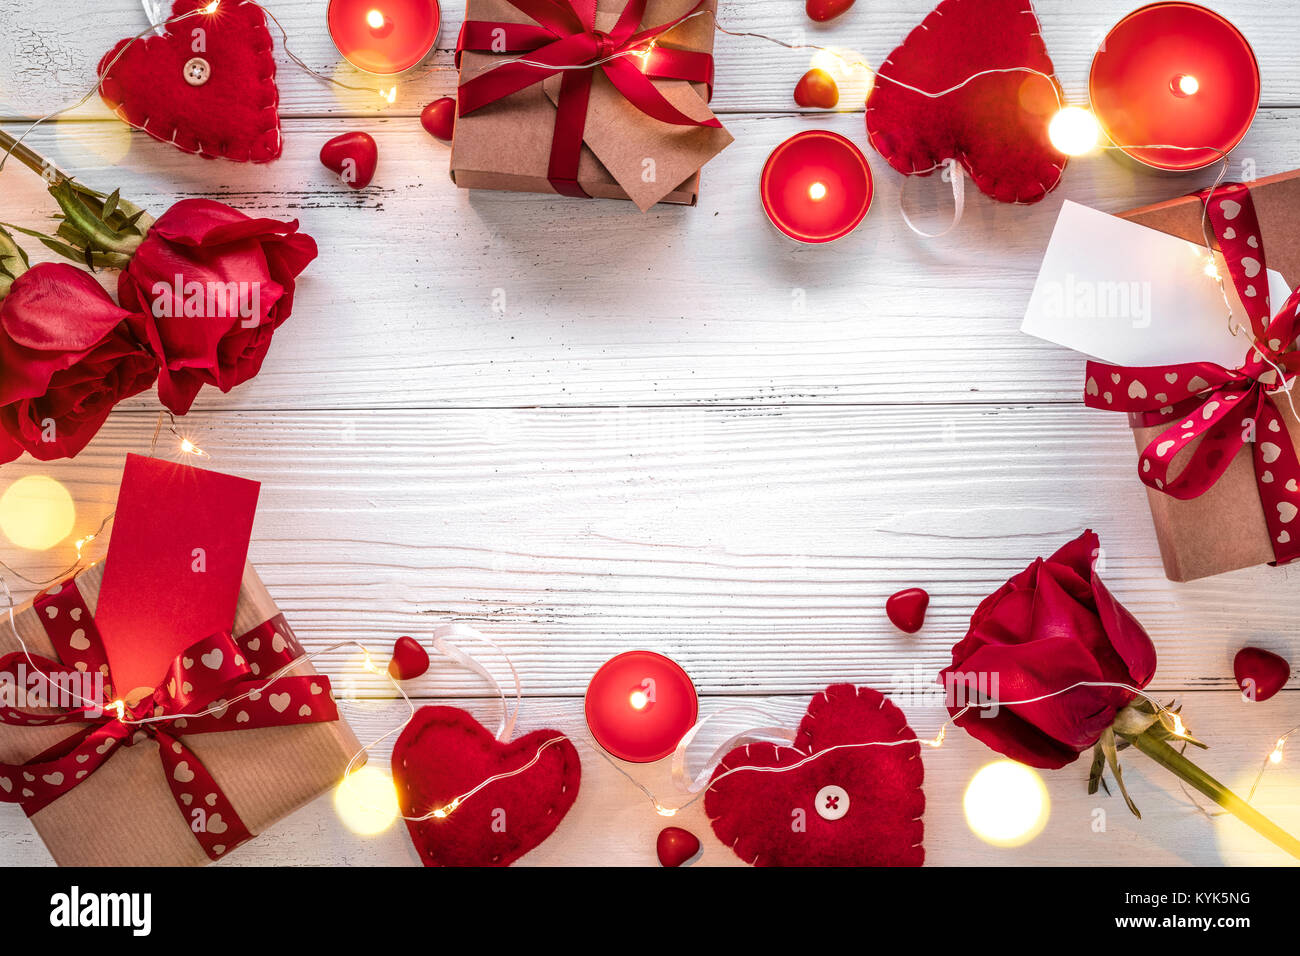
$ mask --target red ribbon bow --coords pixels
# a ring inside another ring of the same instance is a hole
[[[702,0],[680,17],[657,27],[637,30],[649,0],[629,0],[610,32],[595,29],[596,0],[507,0],[538,25],[474,20],[464,22],[457,44],[457,67],[464,51],[497,54],[528,54],[528,62],[508,61],[461,82],[458,92],[459,115],[463,116],[562,72],[548,174],[552,187],[565,196],[589,197],[577,181],[587,110],[595,71],[599,68],[621,94],[642,113],[668,124],[722,128],[718,119],[696,120],[680,111],[655,86],[652,79],[676,79],[707,84],[712,94],[713,58],[709,53],[662,48],[654,41],[706,8],[710,0]]]
[[[183,740],[188,735],[339,720],[328,679],[322,676],[282,676],[263,691],[265,679],[300,655],[300,648],[282,616],[270,619],[239,638],[223,632],[198,641],[172,661],[165,678],[153,694],[132,706],[113,704],[107,687],[101,700],[81,698],[78,706],[59,708],[54,698],[86,685],[85,674],[109,675],[107,656],[95,624],[75,582],[70,579],[39,596],[34,605],[62,661],[16,652],[0,657],[0,680],[15,688],[31,686],[35,669],[48,677],[35,679],[50,706],[27,710],[13,706],[0,708],[0,724],[32,727],[71,724],[88,725],[23,764],[0,764],[0,802],[19,802],[29,817],[69,792],[106,763],[118,748],[155,740],[166,779],[178,807],[204,851],[214,861],[252,836],[220,786]]]
[[[1291,400],[1288,391],[1300,366],[1300,352],[1296,351],[1297,315],[1300,311],[1300,287],[1293,291],[1276,315],[1271,312],[1264,247],[1255,208],[1248,186],[1229,184],[1199,193],[1250,321],[1253,342],[1241,367],[1230,370],[1209,361],[1132,369],[1089,361],[1084,401],[1089,407],[1130,412],[1142,426],[1172,423],[1141,452],[1138,471],[1145,484],[1181,500],[1198,497],[1216,483],[1246,443],[1252,446],[1257,483],[1277,565],[1300,558],[1300,462],[1277,402]],[[1170,476],[1171,462],[1184,447],[1200,441],[1178,474]]]

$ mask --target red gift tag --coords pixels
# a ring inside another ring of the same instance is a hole
[[[152,458],[127,456],[95,619],[106,651],[115,690],[120,698],[131,699],[135,691],[154,688],[176,656],[199,640],[232,627],[261,483]]]

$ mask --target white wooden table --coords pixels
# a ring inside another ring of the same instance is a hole
[[[1161,659],[1153,688],[1185,701],[1188,725],[1212,745],[1203,765],[1229,783],[1247,783],[1277,735],[1300,720],[1300,691],[1257,705],[1244,704],[1231,681],[1232,654],[1249,643],[1298,658],[1296,571],[1256,569],[1180,586],[1165,581],[1124,422],[1081,407],[1081,356],[1020,335],[1020,318],[1060,203],[1068,198],[1112,212],[1195,189],[1211,177],[1160,178],[1133,173],[1105,156],[1072,162],[1060,189],[1036,207],[1013,207],[974,197],[958,230],[937,241],[913,237],[897,214],[900,177],[870,152],[878,195],[859,231],[831,248],[802,248],[781,239],[764,221],[755,186],[766,153],[795,130],[826,126],[866,145],[860,108],[828,116],[792,110],[791,91],[810,56],[721,35],[715,104],[737,141],[705,170],[700,206],[638,212],[629,204],[459,191],[447,179],[447,150],[419,127],[419,108],[455,88],[451,54],[463,10],[450,0],[432,73],[400,84],[395,105],[340,91],[294,68],[277,47],[286,151],[269,167],[203,161],[126,130],[97,101],[32,135],[30,143],[89,184],[121,191],[156,213],[180,197],[215,196],[251,213],[298,219],[321,246],[260,378],[225,397],[206,390],[182,427],[214,456],[210,466],[264,483],[251,557],[309,649],[356,637],[383,652],[399,634],[427,635],[437,623],[467,620],[510,650],[526,684],[520,728],[557,727],[578,738],[585,770],[580,798],[558,832],[522,863],[650,864],[661,821],[635,789],[592,753],[581,713],[586,681],[610,655],[642,646],[673,656],[697,682],[704,712],[742,700],[775,706],[796,722],[812,692],[845,679],[899,692],[932,681],[978,600],[1027,563],[1091,525],[1108,548],[1107,584],[1150,629]],[[1046,777],[1054,806],[1045,832],[1016,851],[985,846],[965,826],[960,797],[973,772],[996,755],[959,731],[938,751],[925,751],[929,863],[1276,863],[1280,856],[1229,821],[1206,819],[1162,772],[1134,756],[1125,775],[1145,818],[1131,819],[1119,798],[1085,795],[1086,760]],[[8,131],[88,90],[102,51],[146,25],[134,0],[10,1],[0,9],[0,120]],[[1264,175],[1300,166],[1300,27],[1266,0],[1218,0],[1255,46],[1264,73],[1263,109],[1236,157]],[[930,9],[930,0],[865,1],[825,29],[806,22],[799,0],[732,0],[721,7],[725,25],[853,49],[877,64]],[[83,534],[111,511],[125,454],[147,451],[159,406],[151,393],[122,406],[78,460],[44,465],[26,460],[0,468],[0,489],[25,474],[48,473],[72,490]],[[401,827],[368,839],[348,833],[324,798],[239,851],[231,864],[408,864],[416,860]],[[1040,0],[1043,33],[1068,95],[1082,101],[1092,49],[1135,0]],[[355,653],[322,658],[362,738],[377,736],[402,716],[385,681],[366,673]],[[375,184],[354,194],[316,161],[323,140],[351,128],[372,132],[381,152]],[[324,0],[270,0],[300,56],[321,70],[340,63],[325,31]],[[1,218],[36,227],[51,210],[38,179],[13,162],[0,175]],[[481,680],[438,664],[413,693],[461,704],[488,721],[495,711]],[[42,865],[50,858],[16,807],[0,807],[0,862]],[[933,594],[925,630],[904,637],[884,617],[885,597],[916,584]],[[1269,775],[1256,802],[1293,828],[1300,827],[1300,782],[1286,764]],[[0,542],[0,558],[39,578],[71,563],[72,545],[32,554]],[[697,807],[675,820],[704,838],[703,864],[737,864]],[[910,200],[942,216],[945,186],[935,180],[911,183]],[[917,733],[932,735],[943,720],[937,706],[904,702]],[[667,766],[628,768],[671,799]]]

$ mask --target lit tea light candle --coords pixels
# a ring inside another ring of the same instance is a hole
[[[683,669],[667,657],[648,651],[631,651],[612,658],[599,669],[588,686],[584,708],[588,726],[597,743],[613,757],[640,763],[656,761],[671,754],[681,739],[698,719],[698,699],[693,684]]]
[[[1126,16],[1111,30],[1093,61],[1090,76],[1090,101],[1104,132],[1126,155],[1148,166],[1164,170],[1195,170],[1214,163],[1241,142],[1252,122],[1260,101],[1260,73],[1252,48],[1240,31],[1219,14],[1192,3],[1164,2],[1148,5]]]
[[[408,70],[426,57],[436,44],[440,25],[440,10],[437,0],[330,0],[327,15],[329,32],[340,54],[357,68],[373,74],[392,75]]]
[[[853,231],[867,214],[873,194],[873,181],[869,165],[861,150],[845,137],[825,130],[809,130],[797,134],[779,145],[768,158],[761,176],[760,191],[764,209],[771,222],[785,235],[804,243],[826,243],[842,237]]]

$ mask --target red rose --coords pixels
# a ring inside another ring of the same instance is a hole
[[[126,323],[131,313],[117,306],[91,275],[70,265],[49,263],[37,265],[17,277],[0,305],[0,463],[17,459],[25,450],[41,461],[75,456],[86,446],[118,402],[150,388],[157,375],[157,362],[131,335]]]
[[[176,414],[186,414],[202,386],[211,384],[226,392],[254,377],[259,371],[276,329],[291,315],[296,278],[318,253],[312,238],[297,232],[298,223],[251,218],[224,204],[205,199],[189,199],[175,204],[154,223],[119,279],[118,291],[121,304],[137,313],[131,323],[137,334],[155,352],[160,364],[159,397]]]
[[[952,648],[952,664],[939,675],[948,692],[949,712],[956,717],[964,700],[953,690],[965,688],[966,702],[976,698],[976,688],[987,698],[1000,701],[1025,700],[1058,691],[1080,681],[1106,681],[1144,688],[1157,666],[1154,647],[1144,629],[1107,591],[1093,568],[1100,544],[1094,532],[1087,531],[1045,560],[1040,558],[981,603],[972,617],[967,636]],[[972,709],[954,721],[986,745],[1022,763],[1051,770],[1066,765],[1093,746],[1133,695],[1120,689],[1082,687],[1037,703]]]

